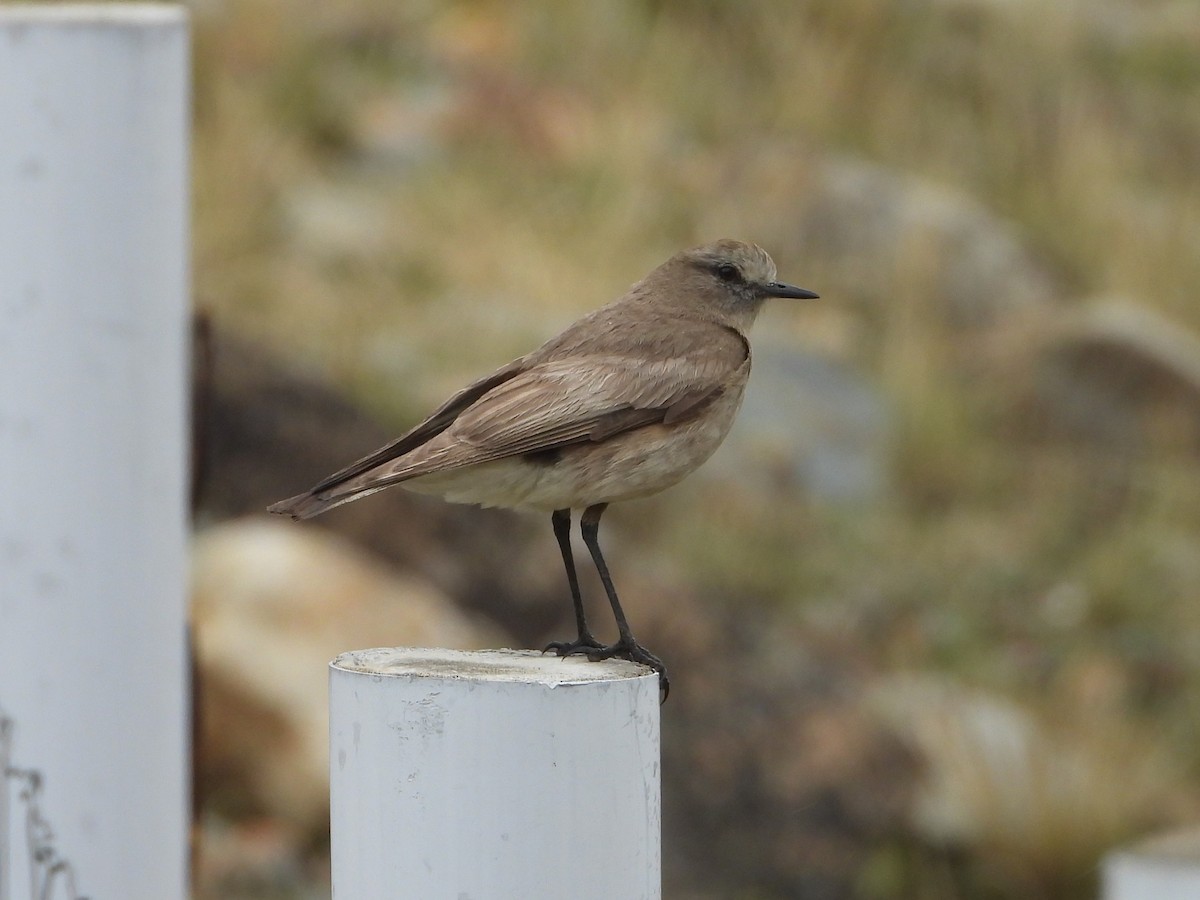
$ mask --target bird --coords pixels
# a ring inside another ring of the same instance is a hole
[[[611,503],[649,496],[678,483],[710,457],[728,434],[741,403],[751,368],[751,347],[746,333],[768,298],[818,299],[817,293],[777,281],[777,267],[767,252],[755,244],[725,239],[677,252],[617,299],[583,317],[530,353],[465,386],[401,437],[329,476],[305,492],[269,506],[269,512],[304,520],[394,485],[457,503],[548,512],[563,562],[576,620],[576,638],[549,643],[543,650],[560,656],[583,655],[593,661],[617,657],[646,665],[658,673],[664,701],[671,687],[664,662],[635,640],[598,542],[600,518]],[[571,543],[572,510],[581,510],[579,530],[600,578],[617,625],[618,641],[607,645],[596,638],[586,619]]]

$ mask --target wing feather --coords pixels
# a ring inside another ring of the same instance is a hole
[[[518,374],[526,367],[526,358],[522,357],[509,363],[487,376],[477,380],[456,393],[420,423],[392,442],[325,478],[303,495],[280,502],[269,508],[272,512],[289,513],[297,500],[323,493],[368,471],[405,455],[444,431],[462,411],[492,389]]]
[[[445,437],[475,452],[467,453],[476,462],[555,449],[571,443],[606,440],[621,432],[655,423],[671,424],[684,420],[721,392],[725,383],[746,361],[746,354],[706,353],[647,362],[626,357],[575,357],[543,363],[496,387],[458,416]]]

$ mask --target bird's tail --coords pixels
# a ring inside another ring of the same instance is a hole
[[[309,519],[340,505],[383,489],[379,487],[333,492],[307,492],[272,504],[267,509],[269,513],[289,516],[294,520]]]
[[[330,477],[304,493],[278,502],[268,507],[270,513],[290,516],[296,520],[311,518],[347,502],[371,495],[390,486],[436,471],[457,468],[470,464],[473,460],[469,455],[460,454],[448,463],[446,457],[453,454],[455,447],[443,447],[428,453],[423,447],[408,457],[405,465],[387,460],[362,469],[361,463]],[[374,461],[378,453],[364,461]]]
[[[311,493],[304,493],[272,504],[267,509],[269,513],[289,516],[295,520],[306,519],[313,517],[330,508],[331,502]]]

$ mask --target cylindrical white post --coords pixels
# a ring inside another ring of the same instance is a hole
[[[615,660],[598,663],[510,650],[476,652],[387,648],[346,653],[332,662],[330,679],[332,880],[336,900],[532,900],[568,897],[578,900],[654,900],[661,896],[659,689],[657,676],[634,664]]]
[[[2,782],[9,814],[1,890],[14,898],[38,896],[29,883],[48,885],[46,896],[67,897],[71,874],[79,894],[94,898],[181,899],[187,891],[186,534],[187,213],[188,61],[186,13],[177,5],[0,5],[0,453],[0,714],[7,719],[5,754],[14,771]]]
[[[1200,829],[1193,828],[1151,838],[1126,849],[1112,853],[1105,859],[1103,867],[1103,900],[1194,900],[1200,896]]]

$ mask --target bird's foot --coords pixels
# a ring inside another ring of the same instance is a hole
[[[665,702],[670,689],[670,682],[663,662],[655,655],[647,650],[635,641],[621,640],[611,645],[604,645],[589,634],[583,634],[574,641],[554,641],[546,645],[542,652],[553,652],[560,657],[572,655],[586,655],[589,660],[594,662],[612,658],[624,659],[645,665],[656,671],[659,675],[661,702]]]
[[[670,690],[669,678],[664,664],[662,660],[632,639],[628,640],[623,639],[609,646],[602,646],[586,651],[589,660],[596,661],[612,658],[624,659],[645,665],[656,671],[659,675],[661,702],[665,702]]]
[[[588,655],[590,659],[592,653],[599,650],[605,649],[604,645],[589,633],[584,632],[574,641],[552,641],[543,648],[542,653],[553,652],[560,657],[572,655]]]

